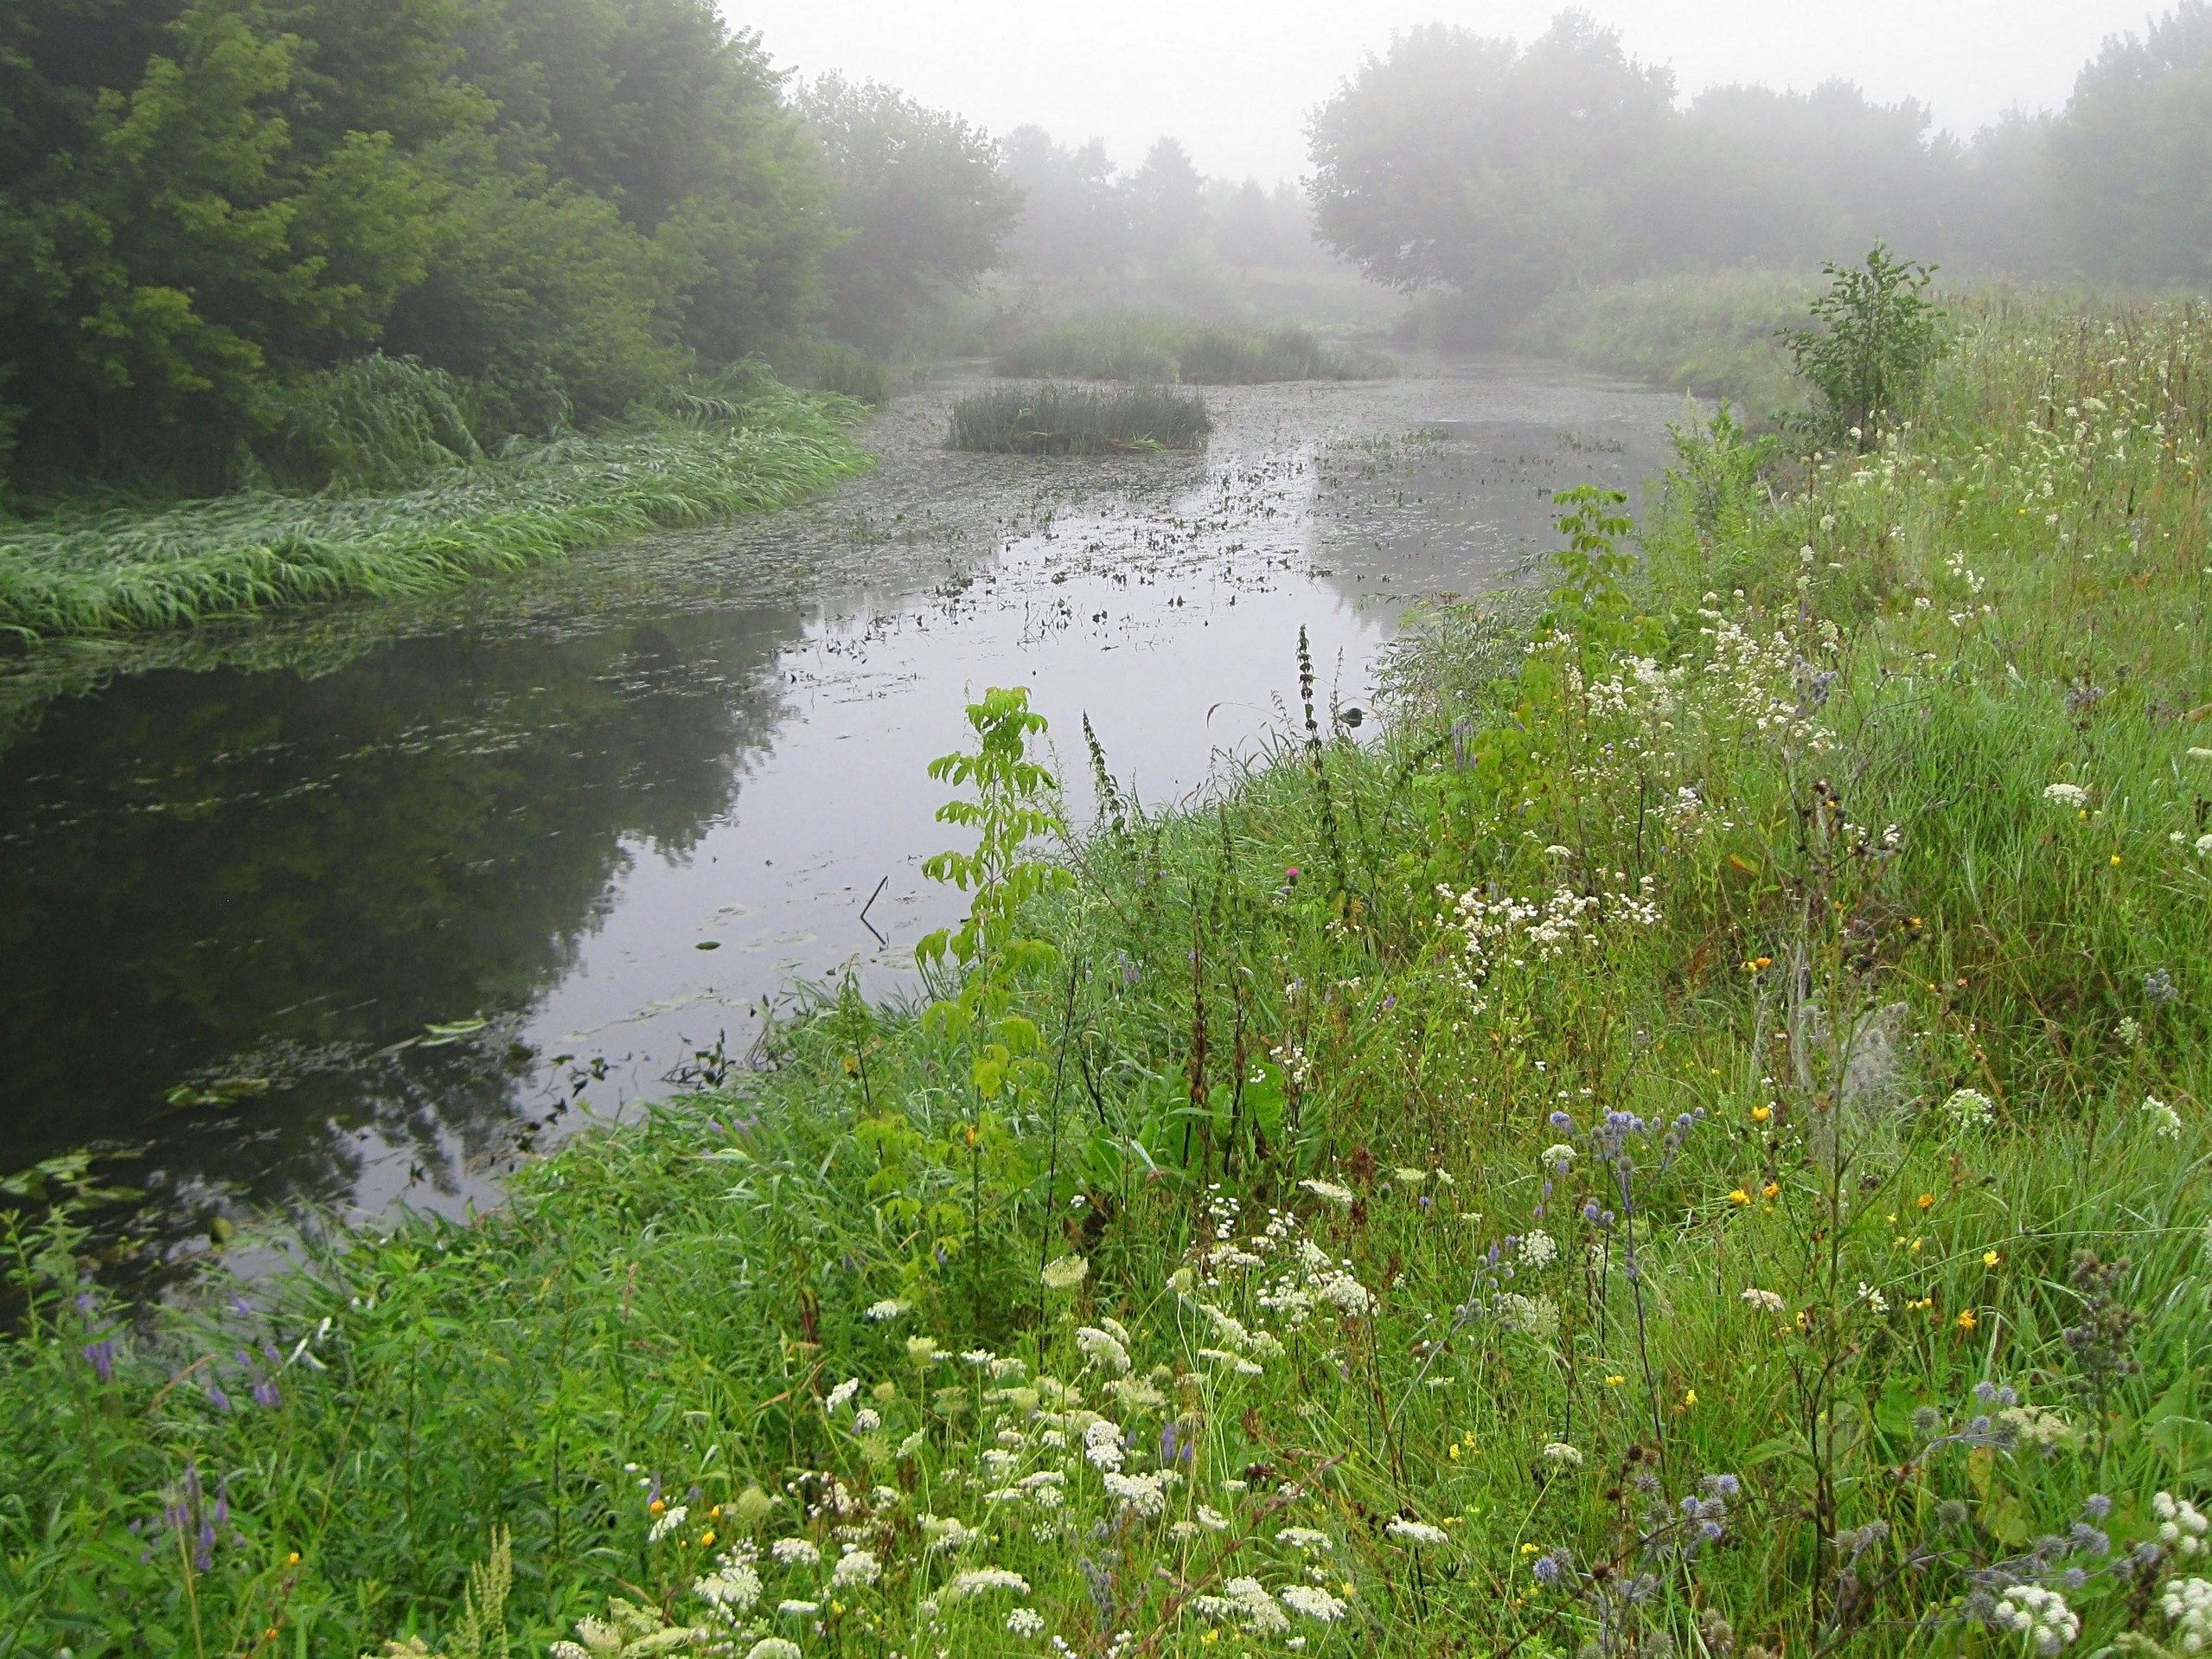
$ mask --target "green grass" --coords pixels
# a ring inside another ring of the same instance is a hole
[[[1136,386],[1109,389],[1045,384],[1034,386],[995,386],[956,400],[950,418],[949,447],[961,450],[1059,455],[1126,453],[1200,448],[1211,426],[1203,401],[1192,394],[1159,386]]]
[[[1073,322],[1002,351],[994,365],[999,375],[1024,378],[1057,377],[1142,382],[1175,381],[1201,384],[1250,384],[1295,381],[1387,378],[1397,374],[1397,363],[1379,353],[1326,343],[1310,330],[1290,323],[1267,329],[1231,323],[1196,323],[1160,317],[1110,316]]]
[[[1785,330],[1806,326],[1818,280],[1790,272],[1732,269],[1704,276],[1669,277],[1560,291],[1546,300],[1517,332],[1522,347],[1566,358],[1582,366],[1668,385],[1703,398],[1730,398],[1762,425],[1802,411],[1807,402],[1780,336]]]
[[[2212,425],[2212,319],[2170,309],[2082,317],[1965,307],[1958,352],[1902,438],[1812,464],[1786,501],[1749,485],[1721,512],[1659,511],[1624,572],[1581,503],[1583,552],[1541,630],[1457,607],[1415,629],[1394,667],[1389,727],[1364,746],[1307,703],[1273,749],[1205,806],[1154,815],[1113,794],[1055,887],[1010,913],[1041,797],[1011,725],[943,775],[985,876],[969,967],[942,958],[928,1015],[827,997],[775,1028],[764,1072],[541,1159],[495,1214],[349,1239],[309,1273],[132,1321],[87,1286],[78,1240],[20,1203],[25,1329],[0,1349],[0,1651],[352,1654],[415,1634],[457,1656],[488,1622],[534,1653],[623,1601],[633,1637],[748,1654],[1237,1653],[1700,1653],[2027,1655],[2030,1638],[1991,1624],[2019,1583],[2064,1598],[2085,1653],[2183,1651],[2160,1601],[2203,1560],[2159,1539],[2158,1493],[2202,1504],[2211,1486],[2212,1182],[2212,759],[2205,448]],[[463,1614],[467,1571],[511,1557],[513,1588]]]
[[[426,420],[369,428],[334,396],[296,451],[342,479],[314,495],[257,490],[163,508],[61,509],[33,521],[0,522],[0,630],[42,636],[177,628],[214,618],[348,595],[411,594],[649,532],[790,504],[868,464],[851,436],[859,407],[847,400],[802,397],[754,375],[739,374],[671,392],[620,426],[534,444],[511,442],[493,458],[465,452],[466,426],[444,437]],[[404,488],[380,489],[400,466],[417,481]],[[344,477],[366,476],[368,487],[347,487]]]

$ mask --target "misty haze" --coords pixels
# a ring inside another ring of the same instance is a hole
[[[1006,0],[0,0],[0,1656],[426,1659],[1335,1654],[1645,1659],[2201,1654],[2212,1643],[2212,3],[2060,0],[1783,8],[1726,0],[1015,7]]]

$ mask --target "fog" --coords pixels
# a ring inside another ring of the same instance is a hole
[[[758,30],[774,60],[809,77],[830,71],[884,80],[1001,133],[1031,122],[1067,138],[1102,138],[1115,160],[1132,166],[1161,132],[1179,135],[1204,173],[1273,182],[1306,172],[1305,120],[1368,52],[1386,49],[1394,32],[1433,21],[1530,41],[1549,25],[1557,0],[1390,0],[1350,6],[1329,0],[1138,0],[1110,8],[1039,6],[1023,0],[723,0],[732,25]],[[1936,125],[1966,137],[2016,105],[2030,112],[2062,106],[2080,69],[2112,33],[2144,28],[2145,0],[1865,0],[1846,6],[1765,0],[1593,0],[1583,8],[1640,59],[1672,65],[1681,95],[1739,80],[1803,91],[1834,76],[1855,82],[1878,103],[1915,97],[1930,107]]]

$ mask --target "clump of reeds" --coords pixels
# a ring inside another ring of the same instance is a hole
[[[1397,362],[1382,354],[1325,342],[1310,330],[1292,324],[1266,330],[1232,323],[1196,323],[1163,317],[1108,317],[1077,321],[1005,351],[994,362],[995,372],[1010,377],[1062,377],[1141,382],[1180,381],[1204,384],[1252,384],[1293,381],[1386,378],[1397,373]]]
[[[997,452],[1060,455],[1119,454],[1199,448],[1211,430],[1211,418],[1200,398],[1163,386],[1147,386],[1101,389],[1050,384],[996,387],[957,400],[952,412],[949,445],[955,449]]]
[[[314,375],[278,395],[277,430],[256,458],[271,477],[309,489],[387,490],[417,485],[440,471],[483,460],[470,389],[453,375],[410,357],[387,357],[379,352]]]

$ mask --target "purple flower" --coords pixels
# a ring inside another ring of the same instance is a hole
[[[1549,1587],[1557,1585],[1565,1574],[1566,1564],[1560,1553],[1555,1552],[1540,1556],[1533,1565],[1532,1571],[1538,1582]]]
[[[104,1384],[112,1382],[117,1350],[114,1342],[109,1338],[83,1346],[81,1351],[84,1357],[91,1363],[99,1381]]]
[[[80,1314],[89,1316],[93,1313],[96,1305],[95,1297],[90,1291],[79,1293],[74,1299],[74,1305]]]
[[[279,1409],[281,1403],[281,1394],[273,1380],[263,1380],[255,1382],[252,1390],[252,1396],[257,1405],[267,1410]]]
[[[207,1386],[207,1393],[209,1401],[221,1412],[227,1413],[234,1410],[231,1400],[217,1383],[210,1380]]]

